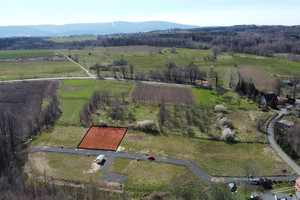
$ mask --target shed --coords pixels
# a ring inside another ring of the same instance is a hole
[[[292,84],[291,80],[284,80],[282,81],[284,85],[289,86],[293,86],[293,82]]]
[[[280,128],[286,129],[291,128],[294,124],[294,122],[287,120],[280,120],[278,121],[277,121],[276,125]]]

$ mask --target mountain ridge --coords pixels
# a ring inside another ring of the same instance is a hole
[[[163,21],[153,21],[137,22],[117,21],[112,22],[96,23],[81,23],[58,25],[53,25],[49,24],[41,25],[35,25],[13,26],[0,26],[0,37],[17,37],[26,36],[24,37],[39,36],[43,37],[48,36],[59,36],[82,35],[102,35],[120,33],[128,33],[147,32],[151,31],[160,30],[176,29],[176,28],[180,29],[201,28],[198,26],[192,25],[188,25],[176,23]]]

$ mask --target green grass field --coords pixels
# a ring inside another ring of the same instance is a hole
[[[22,57],[39,56],[47,56],[54,55],[56,51],[54,50],[1,50],[0,53],[0,58],[7,58]]]
[[[58,95],[59,97],[63,112],[62,116],[57,123],[62,124],[74,125],[78,124],[80,112],[82,111],[84,106],[89,100],[92,96],[95,91],[104,91],[108,92],[115,97],[121,98],[120,95],[122,93],[126,93],[126,99],[130,101],[130,95],[133,89],[134,83],[132,82],[105,81],[98,80],[66,80],[62,82],[60,91]]]
[[[256,109],[258,105],[256,103],[252,102],[248,103],[246,99],[242,97],[241,101],[239,106],[237,101],[238,97],[239,96],[235,93],[230,91],[226,92],[222,95],[220,94],[218,95],[216,90],[201,89],[201,88],[192,87],[192,91],[195,96],[197,101],[199,105],[206,106],[214,106],[218,104],[222,104],[231,109],[238,109],[247,110]]]
[[[56,77],[61,77],[82,76],[86,76],[85,72],[80,68],[74,64],[70,62],[42,62],[38,63],[0,63],[0,80],[24,79],[29,78],[35,78]]]
[[[80,142],[88,130],[88,128],[73,126],[62,126],[58,125],[54,127],[54,129],[50,132],[52,133],[44,132],[33,140],[30,145],[43,146],[54,147],[58,147],[62,145],[67,148],[77,148],[77,146]]]
[[[201,187],[205,186],[204,182],[193,174],[188,168],[184,167],[161,163],[152,162],[146,161],[140,161],[118,158],[117,157],[108,170],[109,172],[125,174],[128,175],[125,184],[124,192],[136,197],[145,196],[150,194],[155,191],[160,192],[166,192],[172,189],[176,183],[180,182],[184,186],[195,187],[197,184],[197,187]]]
[[[280,169],[284,168],[290,170],[290,168],[267,144],[251,143],[243,143],[229,144],[225,142],[217,141],[213,141],[191,138],[184,136],[175,136],[171,135],[165,136],[155,136],[143,133],[142,132],[130,131],[125,136],[121,144],[125,149],[124,151],[134,153],[143,154],[146,152],[157,156],[175,158],[193,161],[203,168],[205,171],[214,176],[245,176],[241,169],[241,164],[244,162],[253,162],[257,165],[261,172],[261,175],[267,176],[280,174]]]
[[[116,47],[112,48],[110,47],[88,48],[81,50],[64,50],[63,52],[72,56],[78,55],[79,63],[88,68],[97,63],[104,65],[112,64],[114,60],[118,60],[122,58],[135,64],[135,72],[139,71],[148,72],[152,70],[155,71],[161,71],[164,69],[167,62],[174,62],[181,66],[185,66],[192,62],[199,66],[200,70],[207,72],[211,65],[215,65],[215,70],[219,72],[220,78],[219,84],[224,87],[229,87],[230,70],[232,70],[233,78],[235,85],[238,80],[237,70],[234,66],[244,65],[242,66],[257,66],[266,69],[272,76],[274,75],[284,77],[290,76],[294,73],[300,73],[300,63],[283,59],[265,57],[247,54],[236,53],[232,55],[226,54],[217,55],[216,60],[212,61],[203,59],[207,56],[213,56],[212,50],[200,50],[176,48],[176,53],[170,53],[170,48],[161,48],[161,54],[158,53],[159,49],[153,49],[152,47],[142,46],[138,48],[136,46],[128,47]],[[102,71],[101,76],[112,76],[111,71]],[[120,72],[117,76],[121,77]]]
[[[89,171],[92,167],[94,157],[89,157],[81,155],[75,155],[55,153],[45,153],[37,152],[39,153],[30,154],[29,157],[31,163],[34,169],[38,172],[43,176],[44,175],[52,177],[56,179],[68,180],[71,181],[90,182],[99,183],[104,173],[100,171],[93,172]]]

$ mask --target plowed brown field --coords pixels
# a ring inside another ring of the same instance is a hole
[[[164,86],[160,86],[145,84],[137,84],[132,94],[134,100],[136,101],[157,102],[162,102],[163,100],[167,103],[171,103],[181,105],[196,105],[197,103],[194,96],[192,92],[189,88],[174,87]]]
[[[127,130],[127,128],[106,127],[102,127],[92,126],[90,128],[78,146],[78,148],[89,149],[111,150],[116,150],[121,142]]]
[[[260,67],[248,66],[238,66],[238,68],[239,72],[244,80],[248,82],[253,82],[256,88],[260,89],[261,90],[273,90],[274,83],[275,83],[274,79],[271,75],[267,70]]]

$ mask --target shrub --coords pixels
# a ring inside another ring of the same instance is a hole
[[[227,111],[227,107],[223,105],[216,105],[215,107],[215,111],[220,112],[226,112]]]
[[[189,128],[187,132],[189,137],[194,137],[195,135],[195,133],[193,129],[191,128]]]
[[[223,138],[228,142],[233,142],[234,140],[235,135],[235,131],[230,129],[231,128],[227,128],[227,127],[223,129],[222,134],[222,138]]]
[[[143,121],[138,121],[137,124],[138,128],[141,130],[149,132],[153,132],[157,131],[156,126],[156,125],[153,120],[145,120]]]

